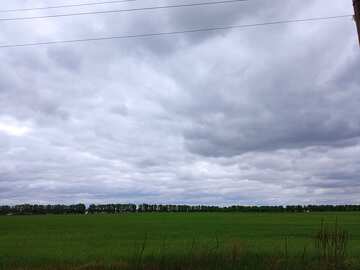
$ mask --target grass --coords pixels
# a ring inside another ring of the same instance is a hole
[[[295,214],[281,213],[262,214],[258,213],[144,213],[142,214],[71,216],[0,216],[0,268],[7,269],[13,268],[26,269],[51,266],[60,269],[80,269],[78,265],[88,265],[88,269],[169,269],[169,264],[180,269],[233,269],[240,266],[229,258],[235,257],[240,260],[243,266],[248,265],[248,269],[269,269],[271,264],[273,269],[302,269],[306,257],[307,269],[311,269],[310,265],[317,265],[316,256],[321,254],[321,246],[325,244],[331,253],[335,247],[320,241],[329,239],[334,231],[325,226],[321,227],[322,222],[334,225],[338,219],[338,232],[347,234],[337,235],[339,239],[346,236],[347,256],[355,261],[360,252],[360,213],[299,213]],[[113,268],[120,263],[122,268]],[[291,260],[291,268],[287,265]],[[321,265],[325,265],[323,258]],[[202,265],[205,260],[207,265]]]

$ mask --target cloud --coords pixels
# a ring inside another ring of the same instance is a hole
[[[4,117],[0,118],[0,132],[2,132],[8,135],[13,136],[23,136],[30,132],[31,130],[31,128],[26,123],[24,124],[20,123],[17,121],[13,119],[7,117]]]
[[[325,22],[303,23],[184,35],[9,49],[0,49],[0,204],[32,202],[48,203],[107,202],[220,204],[359,203],[360,118],[359,111],[359,52],[353,22],[345,19]],[[324,0],[310,2],[273,0],[270,4],[250,2],[212,7],[179,9],[119,14],[1,23],[0,41],[5,44],[30,41],[61,40],[114,35],[183,30],[201,27],[244,24],[284,19],[314,17],[351,13],[351,3],[329,2],[324,10]],[[6,4],[3,8],[46,5],[46,2],[17,0]],[[143,6],[141,2],[121,4],[121,7]]]

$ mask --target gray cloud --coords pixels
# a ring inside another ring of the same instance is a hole
[[[0,204],[31,202],[49,203],[98,202],[129,202],[230,204],[345,203],[359,203],[360,119],[360,80],[356,73],[359,68],[359,51],[352,20],[340,20],[328,22],[304,23],[247,29],[152,38],[46,46],[0,50],[0,190]],[[328,1],[324,10],[324,0],[310,2],[276,0],[269,3],[251,2],[202,8],[192,8],[112,15],[1,23],[0,43],[67,39],[136,33],[171,31],[202,27],[351,13],[351,3]],[[4,8],[45,5],[46,1],[17,1],[5,4]],[[139,2],[121,6],[144,5]],[[168,3],[160,0],[159,5]]]

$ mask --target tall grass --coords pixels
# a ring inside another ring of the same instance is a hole
[[[338,270],[346,268],[346,253],[349,240],[349,236],[348,232],[343,229],[339,227],[338,221],[336,220],[335,224],[332,226],[325,224],[322,220],[320,229],[315,236],[315,247],[317,248],[321,262],[327,269],[331,269]]]

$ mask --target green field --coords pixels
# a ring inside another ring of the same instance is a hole
[[[360,213],[300,213],[294,214],[278,213],[269,213],[265,214],[257,213],[148,213],[120,215],[44,216],[0,216],[0,261],[3,269],[12,264],[36,266],[73,263],[80,264],[95,262],[113,263],[130,257],[143,245],[145,255],[162,253],[173,254],[180,254],[188,252],[190,248],[215,247],[225,248],[235,243],[245,249],[261,254],[281,253],[284,249],[285,239],[287,239],[288,252],[294,255],[304,253],[304,246],[309,253],[314,251],[313,236],[318,231],[322,218],[327,223],[333,223],[338,219],[339,225],[350,233],[349,255],[355,257],[360,253]]]

